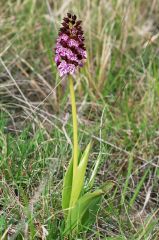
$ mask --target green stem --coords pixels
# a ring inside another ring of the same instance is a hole
[[[73,82],[72,76],[70,76],[69,79],[70,92],[71,98],[72,112],[73,128],[73,180],[75,179],[77,175],[78,159],[78,134],[77,117],[76,104],[75,100],[75,96]]]

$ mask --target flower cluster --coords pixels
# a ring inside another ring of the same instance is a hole
[[[62,27],[60,29],[59,34],[57,39],[55,51],[56,51],[55,57],[55,61],[59,71],[60,76],[62,77],[69,74],[74,74],[77,67],[82,67],[86,58],[86,49],[84,45],[84,39],[81,24],[82,21],[78,20],[77,22],[76,18],[77,19],[76,15],[73,15],[69,13],[67,13],[67,17],[64,18],[62,23]]]

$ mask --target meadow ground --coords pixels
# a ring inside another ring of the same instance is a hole
[[[70,100],[67,82],[61,81],[57,73],[57,69],[53,60],[55,43],[61,20],[68,11],[74,12],[83,22],[88,54],[87,62],[75,79],[75,86],[78,112],[79,136],[81,148],[92,138],[93,145],[89,159],[88,176],[97,160],[101,162],[95,182],[96,187],[108,180],[114,181],[114,187],[108,194],[103,197],[100,209],[97,214],[95,224],[71,239],[78,239],[151,240],[159,239],[159,112],[159,0],[60,0],[0,0],[0,7],[0,233],[1,239],[62,239],[62,233],[63,217],[61,209],[61,199],[62,179],[71,155],[72,126]]]

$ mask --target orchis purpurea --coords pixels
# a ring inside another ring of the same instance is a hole
[[[78,20],[76,16],[69,13],[67,13],[67,17],[64,18],[59,33],[56,44],[55,53],[55,60],[59,73],[60,77],[68,77],[69,81],[71,100],[72,109],[73,131],[73,154],[63,180],[62,201],[62,208],[64,213],[65,221],[65,225],[64,234],[70,234],[70,232],[79,230],[79,228],[84,227],[91,222],[92,218],[97,210],[102,196],[105,192],[104,187],[107,191],[113,187],[112,182],[108,183],[102,187],[97,189],[92,192],[89,191],[93,185],[94,180],[97,170],[99,164],[98,160],[87,184],[84,182],[86,173],[86,169],[88,161],[89,154],[91,146],[91,143],[88,144],[83,153],[81,153],[78,143],[78,134],[77,115],[75,97],[73,82],[73,76],[77,71],[78,68],[83,66],[86,59],[86,49],[84,45],[84,41],[83,32],[81,25],[82,21]]]
[[[55,52],[56,50],[55,60],[60,76],[61,77],[65,76],[69,74],[74,74],[77,68],[78,67],[82,67],[86,58],[86,50],[84,44],[84,40],[83,33],[81,25],[81,20],[77,21],[76,15],[72,15],[69,13],[66,15],[68,16],[63,19],[62,26],[60,29],[58,39],[57,37],[56,47]]]

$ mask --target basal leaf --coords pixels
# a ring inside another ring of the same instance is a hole
[[[79,199],[74,207],[69,210],[69,213],[67,218],[66,225],[65,229],[64,234],[69,234],[69,232],[76,228],[78,225],[81,226],[81,224],[85,224],[89,221],[86,221],[90,214],[93,209],[96,210],[95,207],[97,208],[97,205],[99,202],[103,193],[104,192],[100,189],[97,190],[91,193],[87,193]]]
[[[70,207],[74,206],[74,205],[78,199],[80,194],[83,187],[85,174],[88,161],[89,154],[91,146],[91,143],[89,143],[86,148],[79,162],[79,164],[77,170],[77,175],[72,184],[72,190],[70,203]]]
[[[72,185],[73,169],[73,164],[72,160],[71,160],[66,172],[64,178],[63,183],[62,198],[62,209],[65,210],[65,216],[67,214],[67,210],[66,209],[70,208],[69,207],[71,194],[72,189]]]

